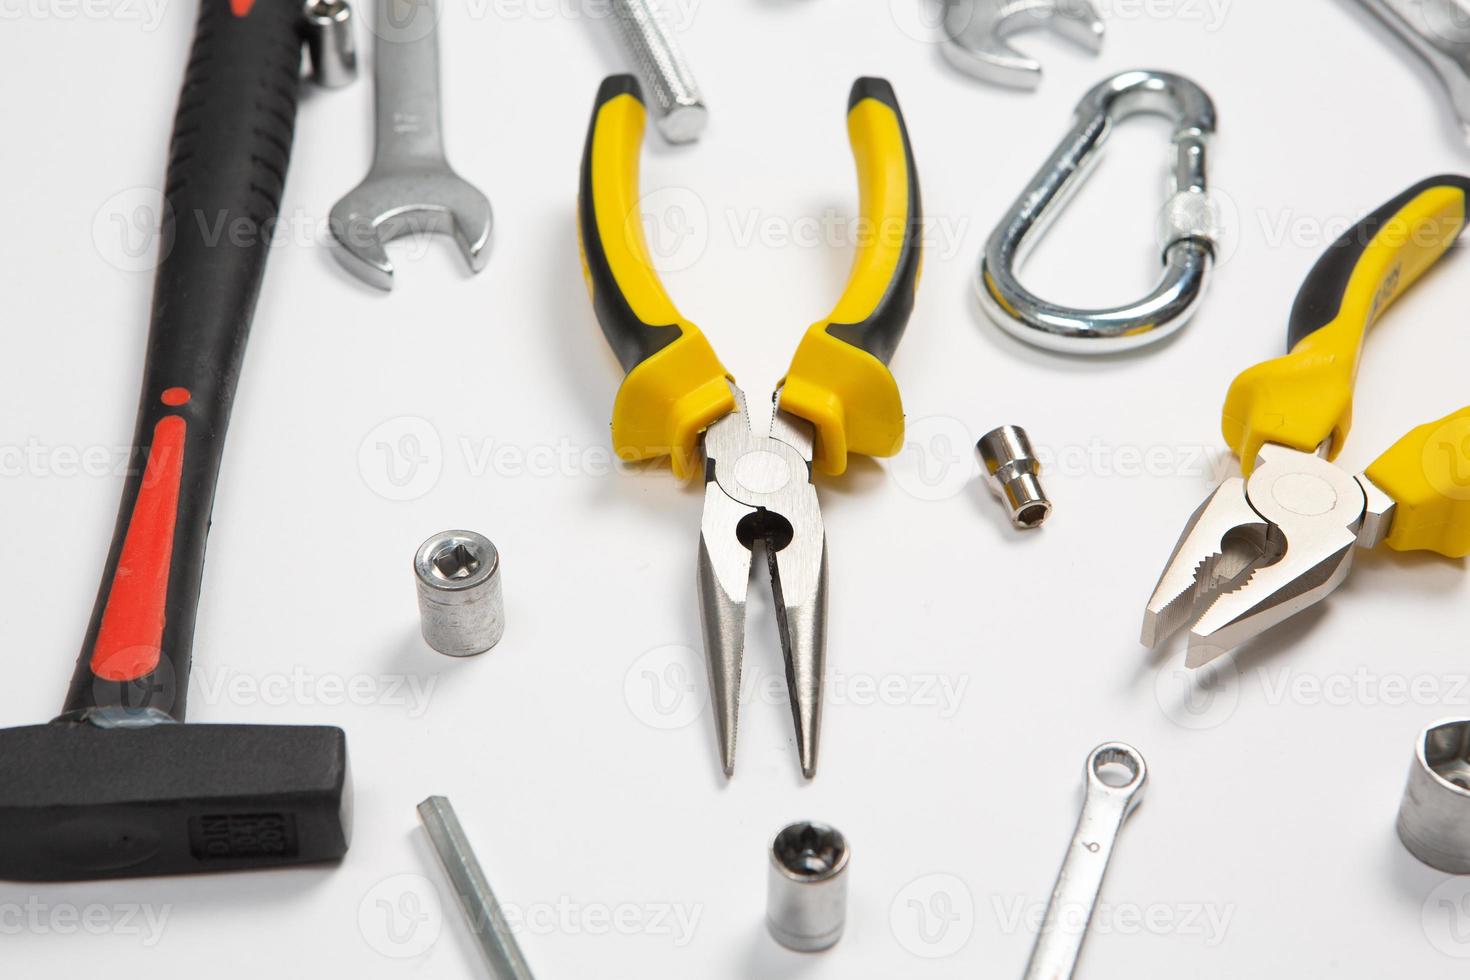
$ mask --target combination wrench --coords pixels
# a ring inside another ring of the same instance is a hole
[[[368,176],[332,208],[329,228],[341,247],[333,251],[344,267],[369,284],[385,290],[392,289],[393,268],[384,243],[400,236],[430,233],[453,234],[472,271],[479,272],[487,264],[492,221],[491,205],[485,195],[454,172],[446,160],[441,129],[438,45],[438,6],[432,1],[378,0],[375,13],[375,49],[376,150]]]
[[[1102,744],[1091,752],[1085,766],[1085,796],[1079,819],[1054,888],[1023,980],[1065,980],[1073,976],[1120,828],[1141,799],[1148,772],[1140,752],[1123,742]],[[1120,783],[1106,780],[1102,771],[1119,766],[1128,779]]]

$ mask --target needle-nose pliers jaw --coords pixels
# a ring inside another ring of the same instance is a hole
[[[706,491],[698,561],[699,597],[721,762],[727,776],[733,774],[744,643],[746,597],[755,544],[762,543],[769,568],[802,772],[809,779],[816,773],[825,654],[827,571],[825,532],[811,473],[813,431],[810,424],[775,410],[771,435],[756,434],[750,426],[743,393],[731,385],[739,408],[712,425],[705,434]]]
[[[826,541],[812,473],[841,475],[851,454],[894,456],[903,446],[903,410],[896,381],[888,367],[912,312],[921,262],[922,222],[919,189],[906,127],[891,85],[879,78],[859,78],[848,96],[847,126],[858,173],[861,218],[850,278],[831,315],[807,328],[778,387],[769,431],[752,431],[743,395],[701,331],[680,313],[658,279],[643,232],[638,174],[645,113],[639,86],[631,76],[612,76],[600,87],[584,152],[577,214],[584,272],[602,331],[626,373],[613,407],[612,442],[621,459],[670,458],[676,475],[694,477],[703,458],[706,493],[698,556],[698,589],[721,764],[727,775],[733,772],[739,706],[746,603],[754,547],[762,547],[768,561],[802,772],[809,778],[816,772],[825,658],[827,577]]]

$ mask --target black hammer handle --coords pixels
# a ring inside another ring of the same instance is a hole
[[[280,204],[294,130],[301,63],[301,3],[297,0],[202,0],[172,135],[151,325],[131,469],[95,607],[63,711],[68,719],[94,715],[93,709],[131,709],[144,716],[183,720],[192,641],[208,528],[225,433],[251,321]]]

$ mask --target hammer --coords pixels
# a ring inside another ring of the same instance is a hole
[[[350,836],[350,786],[344,732],[331,727],[182,724],[208,527],[227,425],[283,187],[294,130],[304,37],[301,0],[202,0],[172,135],[149,339],[132,459],[145,461],[128,476],[100,590],[62,713],[49,724],[0,730],[0,879],[58,881],[223,871],[333,860],[345,854]]]

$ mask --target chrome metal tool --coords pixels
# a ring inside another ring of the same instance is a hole
[[[1050,516],[1052,505],[1040,482],[1041,466],[1025,430],[1021,427],[1008,425],[994,429],[978,441],[976,451],[983,467],[983,477],[992,494],[1002,503],[1014,527],[1019,530],[1038,529]]]
[[[392,289],[394,269],[384,243],[404,235],[452,234],[474,273],[486,266],[492,225],[491,205],[485,195],[453,171],[446,159],[441,130],[437,4],[432,0],[405,4],[398,0],[377,0],[375,38],[376,153],[367,177],[333,206],[328,227],[340,246],[333,251],[343,266],[364,282],[385,290]]]
[[[708,112],[693,73],[657,0],[611,0],[610,6],[620,34],[644,85],[650,92],[656,116],[655,125],[669,143],[686,143],[696,141],[705,128],[708,120]]]
[[[349,84],[357,76],[357,57],[352,7],[344,0],[307,0],[304,9],[306,47],[313,79],[323,87],[334,88]]]
[[[1029,90],[1039,87],[1043,68],[1038,61],[1017,51],[1009,42],[1009,37],[1023,30],[1045,28],[1094,52],[1101,50],[1106,26],[1092,0],[944,0],[943,24],[945,40],[942,50],[951,64],[977,78],[991,83]]]
[[[418,805],[418,814],[458,900],[467,922],[479,945],[491,975],[496,980],[532,980],[532,973],[524,958],[449,800],[441,796],[431,796]]]
[[[423,638],[433,649],[446,655],[460,657],[477,655],[494,647],[504,634],[505,622],[499,551],[489,539],[473,531],[453,530],[433,535],[418,548],[413,562]]]
[[[1397,820],[1397,832],[1403,844],[1415,857],[1434,868],[1453,874],[1470,874],[1470,719],[1453,719],[1436,723],[1423,731],[1419,738]]]
[[[1460,122],[1464,138],[1470,141],[1470,5],[1463,0],[1358,0],[1361,4],[1376,15],[1416,51],[1430,66],[1441,79]]]
[[[1147,767],[1139,751],[1126,743],[1114,742],[1099,746],[1089,754],[1085,767],[1084,800],[1078,823],[1056,882],[1024,978],[1028,980],[1067,980],[1075,971],[1119,831],[1141,799],[1147,777]],[[1122,779],[1109,779],[1109,770],[1116,768]]]
[[[1349,576],[1357,549],[1385,545],[1399,551],[1429,551],[1457,559],[1470,553],[1470,406],[1413,429],[1360,474],[1331,463],[1342,450],[1352,424],[1354,387],[1368,328],[1450,251],[1466,226],[1470,176],[1440,175],[1414,185],[1362,219],[1326,250],[1303,284],[1290,317],[1288,354],[1247,368],[1230,385],[1222,415],[1222,432],[1241,463],[1242,475],[1225,480],[1190,517],[1146,607],[1140,639],[1155,648],[1176,631],[1188,628],[1187,667],[1198,667],[1325,599]]]
[[[728,776],[734,769],[747,593],[755,546],[764,549],[770,574],[802,773],[811,779],[817,765],[826,636],[826,543],[813,475],[841,475],[851,455],[891,456],[903,446],[904,419],[897,382],[888,368],[912,313],[921,263],[922,225],[919,186],[907,132],[893,89],[885,79],[858,78],[846,104],[848,131],[858,165],[862,226],[874,232],[859,237],[849,284],[830,316],[808,327],[775,391],[771,426],[753,430],[744,394],[698,327],[682,315],[660,281],[643,228],[639,165],[647,112],[637,79],[624,74],[605,79],[598,94],[584,154],[577,215],[584,275],[603,334],[626,375],[613,405],[611,432],[614,449],[623,460],[669,457],[676,476],[703,477],[706,489],[698,559],[698,591],[721,764]]]
[[[1162,340],[1186,325],[1204,299],[1215,261],[1216,218],[1208,192],[1208,146],[1216,127],[1216,110],[1208,93],[1183,76],[1154,71],[1130,71],[1113,76],[1093,88],[1077,105],[1073,126],[989,237],[976,285],[979,304],[992,321],[1014,337],[1045,349],[1082,354],[1107,354],[1137,348]],[[1128,117],[1147,113],[1163,115],[1174,122],[1169,196],[1164,211],[1162,273],[1154,290],[1139,300],[1108,309],[1077,309],[1050,302],[1032,293],[1020,281],[1017,269],[1052,219],[1084,182],[1115,125]]]
[[[832,826],[802,820],[787,826],[774,837],[770,850],[767,896],[767,925],[771,934],[781,945],[799,952],[818,952],[831,948],[841,938],[845,925],[848,888],[846,875],[850,856],[849,846],[844,836]]]
[[[744,645],[746,600],[753,563],[753,545],[763,544],[772,583],[801,765],[808,779],[815,773],[820,728],[826,649],[827,552],[824,527],[815,485],[810,479],[814,434],[811,424],[775,409],[769,434],[755,433],[750,423],[742,390],[729,386],[737,408],[707,428],[703,445],[707,461],[705,503],[700,529],[698,569],[699,598],[723,765],[727,774],[732,774]]]

